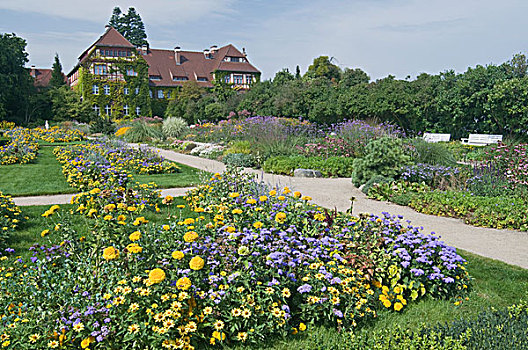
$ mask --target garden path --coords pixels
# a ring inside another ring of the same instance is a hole
[[[499,260],[528,269],[528,233],[509,230],[501,230],[476,227],[464,224],[462,220],[458,219],[433,216],[419,213],[408,207],[401,206],[388,202],[382,202],[369,199],[351,183],[349,178],[326,179],[320,178],[300,178],[269,174],[253,169],[245,169],[245,172],[256,174],[260,180],[273,186],[287,186],[291,189],[312,197],[314,203],[327,208],[335,208],[340,211],[345,211],[350,208],[351,203],[350,199],[354,197],[353,214],[370,213],[381,216],[385,212],[395,215],[401,215],[414,226],[423,227],[424,232],[432,232],[440,237],[448,244],[479,255]],[[160,154],[170,160],[199,169],[211,172],[221,172],[225,171],[225,165],[221,162],[183,154],[167,150],[159,149]],[[17,205],[40,205],[63,204],[70,202],[72,195],[54,195],[50,196],[24,197],[13,198]],[[189,188],[162,189],[162,195],[182,196]]]

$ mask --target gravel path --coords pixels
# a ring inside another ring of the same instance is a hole
[[[318,178],[298,178],[264,173],[253,169],[245,169],[245,172],[256,174],[260,180],[273,186],[287,186],[291,189],[312,197],[313,202],[324,207],[345,211],[350,208],[351,203],[350,199],[354,197],[353,214],[368,213],[379,215],[385,212],[395,215],[401,215],[414,226],[423,227],[424,232],[432,232],[441,237],[446,243],[473,253],[522,267],[528,269],[528,233],[509,230],[501,230],[475,227],[464,224],[462,220],[458,219],[439,217],[419,213],[409,208],[386,202],[375,201],[367,198],[363,193],[353,186],[349,178],[326,179]],[[160,149],[160,154],[170,160],[196,168],[212,172],[221,172],[225,171],[225,165],[220,162]],[[14,198],[16,205],[28,205],[69,203],[72,195],[57,195],[55,196],[20,197]],[[188,188],[162,190],[162,195],[182,196]]]

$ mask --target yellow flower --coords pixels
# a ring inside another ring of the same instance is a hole
[[[263,202],[267,201],[268,197],[263,195],[264,196],[260,196],[259,199],[259,201]]]
[[[399,302],[396,302],[394,305],[394,309],[397,311],[399,311],[403,308],[403,304]]]
[[[186,219],[182,222],[186,225],[191,225],[195,223],[195,220],[192,218],[188,218]]]
[[[236,231],[236,228],[231,226],[230,226],[226,228],[226,230],[228,233],[232,233]]]
[[[184,277],[179,279],[178,279],[176,283],[176,287],[184,291],[190,288],[192,284],[190,279],[186,277]]]
[[[240,196],[240,194],[236,192],[232,193],[230,193],[229,196],[231,198],[236,198]]]
[[[294,193],[294,197],[296,198],[300,198],[301,196],[301,192],[297,191],[295,192]]]
[[[253,226],[254,227],[257,229],[261,228],[263,225],[263,223],[259,221],[258,221],[254,223]]]
[[[190,260],[189,265],[192,270],[199,270],[203,268],[205,263],[203,259],[197,255]]]
[[[277,190],[271,190],[269,193],[270,196],[275,196],[277,192],[275,191]]]
[[[256,202],[257,201],[253,198],[250,198],[246,200],[246,203],[249,204],[255,204]]]
[[[390,308],[392,304],[390,300],[386,299],[383,301],[383,305],[387,308]]]
[[[130,252],[134,254],[139,253],[141,253],[143,248],[137,244],[135,243],[131,243],[133,244],[129,244],[126,249]]]
[[[307,327],[306,326],[305,324],[301,322],[299,325],[299,330],[301,331],[305,331]]]
[[[241,214],[243,211],[241,209],[235,208],[237,209],[233,209],[232,212],[234,214]]]
[[[179,260],[183,259],[184,255],[184,253],[180,251],[174,251],[172,254],[172,258],[177,259],[175,260]]]
[[[185,242],[189,243],[193,242],[198,238],[198,234],[194,231],[190,231],[186,233],[185,232],[184,238],[183,236]]]
[[[103,258],[108,261],[116,259],[119,257],[119,251],[113,247],[111,246],[106,248],[105,248],[103,252]]]
[[[81,348],[84,349],[88,348],[89,346],[95,339],[94,337],[90,336],[90,337],[83,339],[81,343]]]
[[[134,206],[128,206],[127,209],[127,211],[133,212],[137,210],[138,209]]]
[[[98,188],[95,188],[89,191],[89,193],[93,195],[93,194],[97,194],[101,192],[102,191]]]
[[[288,187],[284,187],[283,192],[284,194],[288,194],[292,192],[291,191]]]
[[[50,233],[50,230],[48,229],[44,230],[41,232],[41,237],[44,237]]]
[[[168,225],[164,225],[162,226],[163,230],[168,231],[170,230],[170,226]]]
[[[308,196],[304,196],[303,195],[302,200],[308,201],[312,200],[312,197]]]
[[[165,281],[166,276],[165,272],[161,269],[159,268],[157,268],[150,271],[148,279],[150,283],[154,284],[159,283],[161,283],[164,279]]]
[[[275,215],[275,221],[282,224],[283,223],[285,222],[286,218],[286,214],[282,212],[280,212]]]
[[[215,339],[222,341],[224,340],[226,336],[224,332],[213,331],[212,337]]]
[[[129,235],[129,239],[133,242],[138,241],[141,237],[141,233],[139,231],[135,231]]]

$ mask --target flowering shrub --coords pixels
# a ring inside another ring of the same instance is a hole
[[[14,231],[24,219],[18,206],[15,205],[10,196],[5,195],[0,191],[0,247],[3,247],[7,238],[9,237],[10,233]]]
[[[458,175],[460,174],[460,169],[455,167],[448,167],[440,165],[435,165],[419,163],[403,167],[401,170],[400,178],[405,181],[419,183],[423,182],[432,187],[435,188],[445,189],[449,187],[455,187]]]
[[[4,136],[8,137],[12,140],[5,145],[0,147],[0,165],[5,165],[18,163],[21,164],[25,164],[33,161],[37,156],[39,146],[35,138],[30,130],[21,127],[17,127],[5,132]]]
[[[0,286],[0,304],[5,314],[0,323],[0,331],[8,349],[29,349],[54,347],[94,349],[154,349],[203,348],[207,345],[255,344],[272,335],[294,336],[319,322],[341,327],[355,327],[378,316],[378,310],[384,308],[400,313],[408,304],[426,295],[441,297],[458,296],[467,290],[468,277],[463,267],[463,259],[433,236],[422,234],[416,229],[400,223],[397,217],[351,216],[328,212],[308,203],[311,198],[287,189],[267,189],[248,175],[228,172],[214,175],[208,183],[189,192],[185,198],[194,216],[176,218],[161,226],[151,225],[141,214],[141,207],[120,202],[102,205],[106,198],[102,191],[97,193],[102,202],[99,211],[92,213],[93,236],[79,237],[65,224],[56,231],[43,233],[44,238],[55,234],[62,245],[47,248],[43,245],[33,248],[34,255],[28,262],[10,258],[2,258],[8,272]],[[51,220],[59,219],[60,209],[51,207],[47,214]]]

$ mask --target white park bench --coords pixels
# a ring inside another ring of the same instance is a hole
[[[502,141],[502,135],[496,135],[476,134],[470,134],[468,138],[462,138],[461,141],[463,144],[475,146],[484,146]]]
[[[431,143],[444,142],[449,142],[450,140],[451,135],[450,134],[430,133],[424,133],[423,135],[423,139],[427,142]]]

